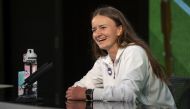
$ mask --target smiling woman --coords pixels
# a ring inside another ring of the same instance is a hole
[[[80,80],[76,82],[73,86],[69,87],[66,93],[66,98],[69,100],[94,100],[117,101],[127,101],[134,102],[137,100],[144,104],[149,105],[157,105],[166,106],[170,107],[175,108],[175,103],[172,95],[167,85],[167,81],[163,70],[159,64],[153,57],[148,46],[139,38],[127,20],[122,13],[117,9],[113,7],[108,6],[98,8],[94,12],[91,21],[93,42],[93,46],[94,54],[97,59],[94,65],[90,71]]]

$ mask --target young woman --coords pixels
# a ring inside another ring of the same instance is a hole
[[[117,101],[138,101],[144,104],[149,105],[158,105],[171,106],[175,107],[175,103],[172,95],[166,83],[163,70],[157,61],[152,57],[150,50],[146,44],[139,38],[132,28],[129,23],[121,12],[113,7],[108,6],[106,7],[101,7],[94,11],[91,22],[92,27],[93,47],[94,54],[97,59],[93,67],[81,80],[76,82],[72,87],[69,87],[66,93],[66,98],[69,100],[94,100]]]

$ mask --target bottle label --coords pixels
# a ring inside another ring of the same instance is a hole
[[[29,74],[26,76],[30,76],[30,65],[26,65],[25,63],[24,68],[25,72],[28,72],[25,74]]]

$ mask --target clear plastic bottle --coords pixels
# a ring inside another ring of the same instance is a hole
[[[27,49],[27,53],[23,54],[24,69],[27,75],[24,75],[28,77],[29,76],[36,71],[37,71],[37,55],[34,51],[34,49]],[[32,95],[33,97],[37,97],[37,80],[34,84],[33,82],[33,85],[30,86],[28,90],[27,88],[24,92],[25,95]]]

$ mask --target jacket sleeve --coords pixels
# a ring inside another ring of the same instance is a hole
[[[113,86],[109,86],[102,88],[96,88],[94,89],[93,98],[95,100],[115,101],[135,101],[144,85],[146,79],[145,78],[146,74],[148,71],[148,60],[147,56],[145,52],[141,47],[136,46],[133,46],[126,48],[123,54],[124,56],[121,57],[120,70],[118,77],[117,77],[119,80],[118,84],[117,84]]]
[[[102,72],[101,67],[101,63],[102,65],[100,58],[95,62],[95,63],[91,70],[89,71],[88,72],[82,79],[74,83],[76,84],[72,85],[75,87],[76,86],[85,87],[89,89],[94,89],[96,87],[103,87],[102,73],[101,70]]]

